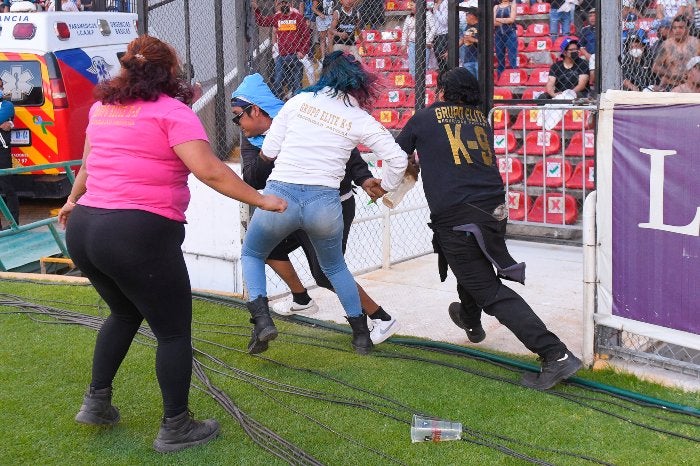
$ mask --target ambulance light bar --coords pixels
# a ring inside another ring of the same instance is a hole
[[[20,40],[30,40],[35,37],[36,30],[36,26],[32,23],[15,23],[13,30],[13,38]]]

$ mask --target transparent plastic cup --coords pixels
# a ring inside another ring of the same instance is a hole
[[[454,422],[435,418],[425,417],[414,414],[411,429],[411,437],[412,443],[429,441],[436,442],[454,440],[460,440],[462,432],[462,424],[458,422]]]

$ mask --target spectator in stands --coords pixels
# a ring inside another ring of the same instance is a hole
[[[495,317],[505,326],[530,350],[538,354],[543,360],[540,374],[526,373],[521,380],[522,385],[544,390],[573,375],[582,365],[561,340],[549,330],[519,294],[502,284],[500,277],[523,283],[525,264],[518,264],[509,254],[505,241],[508,207],[504,202],[505,192],[492,144],[493,136],[488,120],[479,108],[481,102],[480,87],[476,78],[464,68],[459,67],[438,75],[437,101],[427,108],[416,111],[396,139],[406,153],[419,152],[423,185],[430,213],[434,249],[437,254],[440,279],[445,281],[448,265],[457,279],[457,290],[460,301],[449,305],[449,315],[455,324],[466,331],[468,339],[476,344],[487,336],[481,324],[481,310]]]
[[[274,69],[274,92],[281,99],[293,96],[301,87],[303,72],[303,65],[301,61],[309,51],[310,45],[310,32],[305,19],[301,13],[296,10],[292,11],[288,0],[276,0],[276,12],[271,15],[263,15],[257,5],[257,1],[253,0],[251,4],[255,13],[256,23],[260,26],[275,28],[279,55],[275,60]]]
[[[635,0],[622,0],[622,5],[620,17],[624,23],[624,18],[627,18],[630,13],[635,15],[635,22],[637,17],[642,16],[642,15]]]
[[[571,0],[548,0],[551,5],[550,14],[550,35],[553,43],[560,34],[559,32],[561,26],[561,35],[566,36],[570,35],[571,15],[571,6],[568,2]]]
[[[692,16],[693,5],[690,0],[656,0],[656,20],[668,19],[672,20],[678,16],[686,16],[689,20]]]
[[[551,65],[547,83],[545,87],[546,91],[539,97],[545,99],[556,98],[562,93],[568,90],[574,91],[578,97],[584,96],[588,96],[589,68],[587,61],[579,57],[579,42],[571,38],[566,38],[562,43],[560,48],[562,60]]]
[[[437,60],[438,68],[440,72],[445,71],[448,67],[448,42],[447,38],[448,30],[448,0],[435,0],[434,5],[433,12],[435,23],[434,36],[432,44],[433,46],[433,51]]]
[[[576,31],[581,31],[588,20],[588,17],[590,10],[595,8],[596,0],[580,0],[579,4],[576,7],[574,18],[574,26],[576,27]]]
[[[501,0],[500,3],[493,7],[494,26],[495,28],[494,47],[498,62],[497,69],[497,73],[499,77],[503,72],[506,67],[505,63],[506,51],[511,70],[518,68],[517,63],[517,52],[518,44],[516,20],[517,13],[516,12],[515,4],[509,0]]]
[[[624,18],[622,22],[621,42],[622,46],[630,36],[631,37],[636,34],[637,29],[637,21],[638,17],[636,13],[629,12]],[[669,27],[670,29],[670,22]]]
[[[383,27],[385,21],[384,12],[384,0],[363,0],[359,7],[360,21],[360,28],[365,28],[379,30]]]
[[[340,7],[333,12],[333,19],[330,28],[330,33],[333,37],[333,51],[339,50],[353,55],[358,56],[356,41],[356,37],[359,33],[359,14],[355,6],[355,0],[340,0]]]
[[[366,317],[362,312],[357,286],[345,263],[342,249],[343,226],[339,186],[352,150],[359,144],[367,145],[383,162],[383,179],[371,189],[373,200],[397,188],[402,179],[408,163],[407,156],[394,141],[392,135],[366,111],[380,92],[376,76],[366,71],[354,56],[336,50],[325,58],[320,78],[316,84],[305,89],[287,102],[274,119],[262,145],[262,156],[276,162],[266,184],[265,193],[277,193],[290,204],[284,214],[273,216],[259,209],[254,213],[243,242],[241,258],[244,279],[251,298],[247,305],[255,325],[247,351],[254,354],[266,351],[269,341],[277,337],[277,330],[270,316],[266,288],[265,261],[276,245],[294,231],[301,229],[307,233],[318,256],[319,262],[344,308],[353,331],[352,345],[359,354],[368,354],[373,348]]]
[[[11,131],[14,126],[13,121],[15,114],[15,110],[14,106],[10,100],[4,98],[4,81],[0,78],[0,169],[13,168],[13,158],[11,154]],[[5,199],[6,204],[12,216],[18,225],[20,212],[18,197],[15,190],[13,182],[14,175],[0,176],[0,193]]]
[[[432,70],[437,69],[438,65],[437,59],[435,54],[434,45],[436,34],[436,27],[434,9],[435,3],[431,0],[427,0],[426,3],[426,70]]]
[[[241,140],[241,156],[243,164],[243,180],[256,189],[263,189],[274,166],[274,162],[262,159],[259,155],[265,136],[283,103],[273,95],[258,73],[246,77],[232,95],[231,106],[235,115],[234,120],[241,128],[241,132],[246,137]],[[293,297],[291,303],[287,301],[276,304],[273,308],[276,313],[284,315],[300,314],[309,315],[317,311],[319,307],[308,294],[297,274],[289,258],[291,252],[301,247],[305,253],[312,275],[318,286],[333,290],[331,283],[321,269],[316,252],[307,233],[298,229],[277,245],[268,256],[266,262],[289,287]],[[362,158],[356,147],[352,152],[345,168],[345,175],[340,184],[339,192],[341,201],[343,226],[342,249],[345,254],[349,232],[355,215],[355,203],[353,183],[364,188],[371,197],[371,189],[382,181],[373,177],[366,162]],[[375,345],[384,341],[398,330],[399,324],[370,297],[358,283],[358,290],[363,311],[369,318],[370,338]]]
[[[696,56],[691,58],[686,65],[686,74],[683,83],[672,89],[672,92],[689,93],[700,93],[700,56]]]
[[[192,292],[181,246],[185,236],[185,213],[190,197],[187,181],[190,173],[223,195],[273,211],[283,211],[287,204],[278,197],[261,194],[243,182],[234,171],[216,157],[209,145],[207,135],[198,117],[189,107],[193,93],[189,83],[182,81],[177,55],[172,47],[151,36],[143,35],[133,40],[120,60],[122,67],[118,76],[98,84],[93,92],[97,100],[90,109],[82,164],[66,202],[58,214],[58,221],[66,227],[66,243],[70,256],[109,307],[110,314],[100,328],[94,348],[91,381],[75,420],[80,423],[103,427],[118,424],[120,413],[112,404],[112,383],[144,319],[157,339],[156,373],[162,396],[164,415],[153,448],[160,452],[172,452],[209,442],[218,435],[219,425],[215,420],[195,421],[188,405],[192,368]]]
[[[466,11],[466,29],[463,34],[460,41],[461,46],[460,50],[463,50],[462,59],[462,66],[469,71],[478,79],[479,51],[479,9],[472,7]]]
[[[471,8],[478,8],[478,0],[468,0],[459,2],[458,18],[459,16],[459,35],[460,39],[459,56],[459,66],[462,66],[464,62],[465,45],[463,43],[462,39],[467,27],[466,11],[462,9]]]
[[[336,0],[318,0],[314,2],[313,10],[316,16],[315,22],[318,33],[321,52],[321,60],[332,51],[332,40],[329,31],[333,18],[334,11],[336,8],[337,4]]]
[[[666,40],[670,37],[672,21],[670,20],[664,19],[658,22],[656,31],[657,33],[657,40],[649,47],[650,53],[653,58],[657,57],[662,46]]]
[[[696,37],[700,37],[700,0],[696,0],[695,3],[692,22],[692,34]]]
[[[652,70],[653,58],[647,46],[648,40],[643,30],[638,30],[638,33],[628,38],[625,45],[625,54],[622,58],[621,63],[621,68],[623,81],[622,85],[624,90],[637,91],[652,90],[656,84],[657,79]]]
[[[689,21],[683,16],[677,16],[673,21],[671,31],[671,37],[664,42],[661,46],[655,59],[653,66],[653,71],[661,79],[657,90],[663,92],[668,91],[681,84],[686,72],[685,66],[691,58],[700,54],[700,39],[689,35]]]
[[[579,44],[581,56],[588,61],[589,67],[589,86],[593,86],[595,82],[596,50],[597,34],[596,13],[595,8],[591,8],[588,13],[588,24],[580,31],[580,40]]]
[[[408,15],[405,18],[402,26],[401,43],[401,49],[403,54],[406,54],[408,61],[409,73],[415,77],[415,21],[415,5],[412,5]]]

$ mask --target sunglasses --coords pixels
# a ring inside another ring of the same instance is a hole
[[[244,113],[246,113],[248,109],[252,108],[252,104],[250,104],[243,108],[242,109],[240,113],[234,114],[232,121],[234,124],[240,126],[240,120]]]

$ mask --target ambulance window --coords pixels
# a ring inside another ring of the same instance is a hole
[[[44,100],[42,87],[41,64],[37,61],[0,61],[0,77],[3,81],[5,97],[10,99],[15,106],[39,106],[43,104]]]

